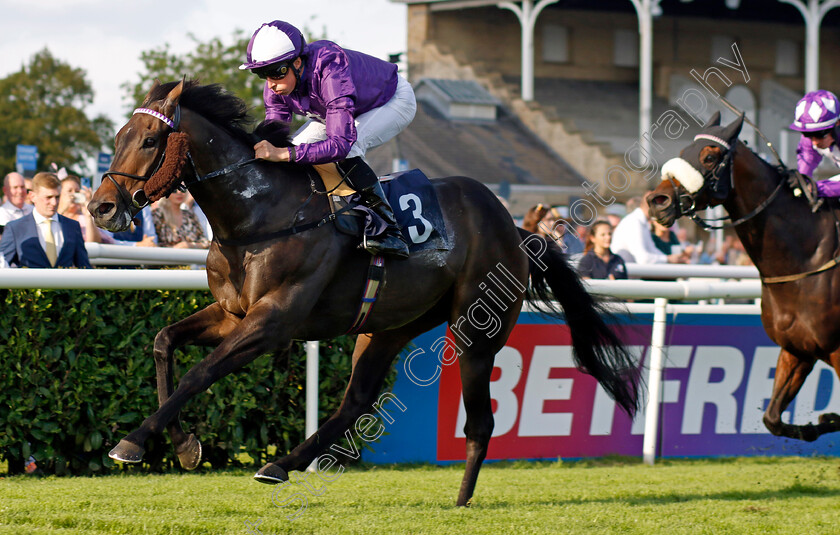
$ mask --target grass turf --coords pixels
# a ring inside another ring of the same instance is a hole
[[[288,521],[298,505],[276,506],[271,499],[275,488],[252,481],[253,470],[161,475],[127,475],[69,478],[20,476],[0,478],[0,534],[178,534],[383,533],[450,534],[639,533],[696,534],[840,533],[840,460],[835,458],[741,458],[659,461],[655,467],[644,466],[634,459],[613,459],[567,463],[489,463],[483,467],[471,508],[455,508],[454,504],[464,465],[441,467],[428,466],[368,467],[349,469],[327,485],[311,475],[308,480],[322,495],[308,495],[308,506],[298,519]],[[277,502],[305,489],[299,483],[277,491]]]

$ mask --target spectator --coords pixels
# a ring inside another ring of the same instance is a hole
[[[185,193],[177,190],[168,196],[170,197],[159,200],[152,213],[160,245],[165,247],[184,248],[199,248],[204,249],[209,248],[210,242],[206,237],[197,218],[192,211],[185,211],[180,208],[185,199]]]
[[[747,266],[754,264],[747,254],[740,239],[736,236],[731,234],[725,237],[721,248],[716,255],[716,261],[720,264]]]
[[[627,272],[625,264],[622,258],[610,250],[613,231],[612,225],[607,221],[601,220],[594,223],[589,229],[588,236],[586,241],[585,252],[578,264],[578,271],[583,279],[627,279]]]
[[[213,234],[211,226],[206,216],[201,208],[195,201],[191,194],[187,191],[185,194],[185,200],[181,205],[181,211],[192,211],[196,217],[204,233],[208,240],[212,240]]]
[[[619,224],[621,220],[627,213],[627,209],[625,205],[616,202],[610,205],[606,209],[606,213],[605,218],[611,225],[613,229]]]
[[[548,212],[549,208],[540,203],[530,208],[525,215],[522,222],[522,228],[528,231],[537,234],[541,234],[539,225]]]
[[[579,236],[574,222],[569,217],[569,211],[567,207],[562,206],[558,206],[547,210],[546,214],[537,226],[537,233],[545,237],[553,239],[563,250],[568,255],[577,255],[582,254],[584,249],[583,242]]]
[[[46,268],[53,267],[70,267],[91,268],[80,227],[76,221],[57,214],[60,184],[54,173],[38,173],[33,180],[33,190],[31,196],[34,206],[33,212],[8,224],[0,242],[0,251],[7,266],[14,267]]]
[[[30,206],[34,204],[31,199],[32,185],[32,180],[34,179],[28,177],[24,177],[25,186],[26,190],[26,196],[25,203]]]
[[[668,255],[656,248],[652,236],[647,204],[642,203],[621,220],[613,232],[612,247],[616,254],[622,257],[625,262],[633,262],[641,264],[672,263],[687,263],[688,256],[682,253]]]
[[[652,219],[651,224],[651,236],[657,249],[667,255],[669,255],[681,252],[682,247],[676,234],[672,229],[664,226]]]
[[[80,179],[74,175],[69,175],[61,181],[61,190],[58,207],[58,213],[64,216],[74,220],[80,224],[85,242],[93,242],[98,243],[102,242],[102,236],[94,223],[91,215],[86,208],[92,196],[90,188],[82,187]]]
[[[5,226],[11,221],[18,219],[31,213],[33,209],[32,205],[26,203],[28,192],[24,177],[20,174],[16,172],[11,172],[4,177],[3,190],[5,201],[0,208],[0,226]]]

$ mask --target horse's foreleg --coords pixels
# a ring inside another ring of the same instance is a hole
[[[154,356],[156,368],[157,393],[160,407],[174,392],[174,350],[185,345],[216,346],[240,323],[241,319],[228,313],[217,303],[214,303],[204,309],[172,325],[166,327],[157,334],[154,345]],[[167,427],[182,467],[187,470],[196,469],[201,458],[201,445],[194,435],[188,435],[183,431],[180,419],[180,412],[176,414]]]
[[[775,373],[773,393],[763,418],[765,426],[773,435],[809,441],[816,440],[822,433],[818,427],[810,424],[804,426],[782,423],[781,416],[800,389],[806,378],[813,368],[814,360],[804,360],[783,349],[779,356]]]
[[[182,378],[177,387],[163,402],[155,413],[144,420],[140,427],[125,437],[109,454],[112,458],[127,462],[141,462],[144,451],[143,445],[151,434],[160,432],[173,420],[185,403],[195,395],[209,388],[214,382],[249,363],[264,353],[285,349],[290,341],[283,331],[275,326],[282,325],[280,308],[275,304],[267,300],[252,307],[248,314],[230,333],[213,352],[191,368]],[[168,371],[164,370],[163,385],[165,389],[171,387],[165,376]],[[162,359],[165,369],[169,359]],[[268,325],[276,327],[272,329],[265,329]],[[162,340],[161,347],[166,346]]]

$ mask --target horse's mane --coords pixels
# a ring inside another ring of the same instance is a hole
[[[247,144],[253,144],[260,139],[266,139],[276,146],[290,146],[289,125],[278,122],[263,122],[252,132],[245,128],[254,122],[244,101],[218,84],[200,85],[197,80],[185,80],[183,89],[179,102],[185,108],[197,113],[216,125],[224,129],[234,137]],[[154,88],[144,102],[144,106],[156,101],[165,99],[169,92],[176,87],[179,81],[173,81],[161,84]]]

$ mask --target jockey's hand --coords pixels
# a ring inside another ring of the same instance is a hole
[[[263,140],[254,145],[255,154],[255,158],[275,162],[288,162],[290,158],[289,150],[284,147],[276,147],[267,141]]]

